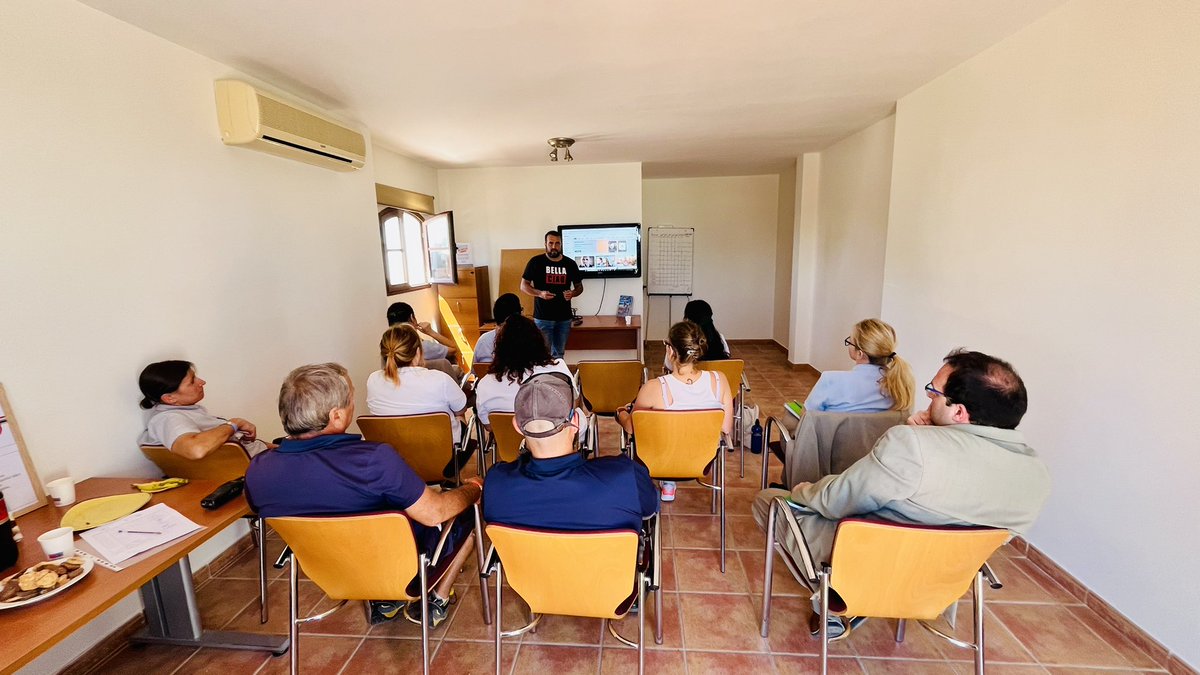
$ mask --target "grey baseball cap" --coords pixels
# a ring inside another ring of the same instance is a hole
[[[570,378],[563,373],[551,372],[534,375],[521,384],[514,403],[514,410],[516,422],[525,436],[535,438],[543,438],[555,435],[571,422],[574,410],[574,389]],[[527,429],[527,424],[540,420],[549,422],[551,427],[545,430],[531,431]]]

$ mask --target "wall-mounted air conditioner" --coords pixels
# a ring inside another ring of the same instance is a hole
[[[215,82],[216,103],[222,139],[225,144],[250,148],[336,170],[350,171],[364,166],[366,148],[364,136],[317,113],[305,110],[241,81],[221,80]]]

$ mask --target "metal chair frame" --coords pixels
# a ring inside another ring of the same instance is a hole
[[[739,477],[745,477],[745,449],[743,441],[744,420],[742,418],[745,399],[745,394],[751,390],[745,373],[744,360],[740,359],[727,359],[716,361],[700,361],[696,363],[697,367],[704,370],[718,370],[714,368],[710,368],[708,364],[721,363],[729,361],[742,361],[743,365],[737,390],[733,397],[734,412],[733,417],[733,443],[740,451]],[[766,442],[764,433],[764,453]],[[764,456],[764,464],[766,460]]]

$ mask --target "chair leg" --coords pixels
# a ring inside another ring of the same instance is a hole
[[[421,636],[423,667],[423,675],[429,675],[430,667],[429,640],[429,632],[428,619],[429,615],[428,598],[427,559],[425,554],[421,554],[418,559],[420,580]]]
[[[776,505],[772,502],[769,508],[764,550],[765,554],[763,591],[761,625],[760,633],[763,638],[768,637],[769,629],[770,608],[773,578],[774,546],[774,533],[776,521]]]
[[[656,615],[655,630],[655,642],[659,645],[663,644],[663,594],[661,574],[662,565],[661,542],[661,523],[658,519],[661,515],[655,517],[653,551],[653,565],[654,575],[653,584],[655,588]]]
[[[984,585],[983,581],[984,575],[981,570],[975,575],[973,599],[974,611],[975,674],[984,675],[984,651],[985,647],[984,626]]]
[[[289,620],[290,660],[290,675],[298,675],[299,671],[299,615],[298,604],[299,600],[298,585],[298,564],[293,554],[289,563]]]
[[[502,657],[501,645],[502,637],[502,567],[498,560],[495,566],[496,575],[494,628],[495,630],[495,674],[500,675],[501,671]]]
[[[486,555],[484,550],[481,514],[479,504],[473,505],[475,520],[475,536],[478,572],[481,596],[481,607],[485,625],[491,625],[490,603],[484,568],[486,561]]]
[[[645,641],[644,637],[645,627],[645,595],[646,585],[644,573],[639,573],[638,578],[638,605],[639,609],[638,614],[638,675],[644,674],[645,656]],[[661,614],[661,606],[659,609]]]
[[[827,675],[828,671],[828,653],[829,639],[828,630],[829,608],[829,572],[823,569],[820,573],[821,603],[820,601],[821,614],[820,619],[821,655],[821,675]]]
[[[737,427],[740,464],[739,477],[745,478],[745,449],[743,428],[744,430],[745,421],[742,416],[744,411],[744,392],[739,384],[739,391],[736,403],[738,406]]]
[[[725,466],[724,453],[718,453],[720,456],[719,469],[720,475],[719,504],[720,514],[720,546],[721,550],[720,559],[720,570],[724,575],[726,566],[726,498],[725,479],[724,475],[725,471]]]
[[[897,625],[895,637],[895,641],[898,643],[902,643],[904,641],[906,632],[906,619],[899,619]]]
[[[268,590],[268,583],[266,571],[267,565],[265,535],[266,523],[260,518],[254,518],[251,522],[258,551],[259,582],[260,588],[260,623],[265,624],[269,621]]]

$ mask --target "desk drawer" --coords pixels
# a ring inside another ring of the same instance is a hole
[[[455,297],[443,296],[450,309],[458,320],[460,324],[465,325],[471,324],[477,327],[480,322],[478,301],[473,297]]]

